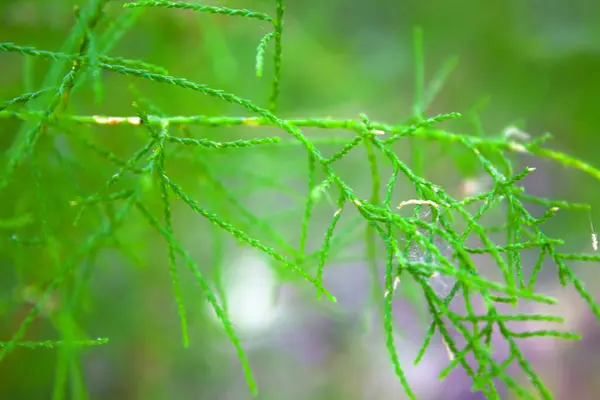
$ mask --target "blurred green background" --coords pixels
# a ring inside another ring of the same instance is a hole
[[[460,62],[425,115],[461,111],[466,117],[443,126],[457,132],[474,133],[469,111],[477,107],[486,135],[497,135],[514,123],[534,137],[552,132],[551,146],[600,167],[598,105],[600,81],[600,1],[411,1],[287,0],[285,6],[281,94],[277,115],[283,118],[317,118],[356,119],[362,111],[376,122],[401,123],[411,116],[415,89],[413,30],[416,25],[423,28],[426,82],[453,56]],[[81,271],[93,271],[82,301],[70,314],[49,309],[30,327],[26,340],[60,339],[61,317],[74,322],[91,338],[108,337],[110,343],[80,350],[78,365],[62,365],[59,349],[16,349],[0,363],[0,399],[44,399],[56,396],[58,369],[69,368],[66,398],[78,398],[78,374],[84,375],[89,399],[241,399],[250,397],[235,352],[189,273],[181,266],[185,302],[190,312],[190,349],[182,348],[165,243],[139,215],[132,212],[118,232],[119,243],[109,244],[80,265]],[[177,203],[173,211],[177,237],[213,282],[225,279],[231,316],[239,332],[265,399],[388,399],[402,396],[385,348],[380,321],[363,308],[369,280],[361,234],[340,250],[326,282],[341,302],[329,308],[315,301],[308,283],[295,279],[282,285],[269,261]],[[254,76],[256,45],[271,27],[257,20],[160,8],[143,10],[133,26],[107,55],[147,61],[167,68],[170,74],[230,92],[266,107],[270,88],[273,44],[268,45],[263,78]],[[286,239],[297,244],[306,194],[307,158],[304,150],[292,146],[269,150],[243,149],[197,152],[190,150],[166,165],[171,177],[206,208],[262,240],[260,231],[211,184],[211,175],[256,216],[267,221]],[[560,289],[552,271],[545,278],[545,292],[561,298],[559,313],[567,318],[570,330],[584,333],[584,341],[567,344],[545,339],[528,342],[524,349],[559,398],[593,399],[599,390],[600,331],[589,310],[571,289]],[[70,201],[96,192],[119,168],[74,142],[59,136],[41,141],[42,149],[58,148],[64,159],[42,158],[43,190],[47,193],[51,224],[62,240],[60,257],[68,258],[73,247],[101,226],[107,215],[92,207],[75,229]],[[167,115],[247,116],[246,110],[192,91],[102,72],[103,101],[97,102],[91,80],[74,91],[67,114],[133,116],[134,87]],[[0,228],[0,340],[10,339],[31,306],[31,296],[56,273],[47,247],[14,241],[14,235],[40,235],[36,217],[22,229]],[[75,21],[73,6],[88,4],[66,0],[43,1],[3,0],[0,4],[0,41],[58,52]],[[533,194],[600,206],[600,183],[578,171],[546,161],[520,157],[516,165],[539,167],[524,185]],[[439,383],[435,375],[448,363],[440,343],[420,368],[406,367],[416,392],[426,399],[474,399],[468,378],[458,373]],[[0,52],[0,99],[4,100],[40,88],[51,62]],[[144,133],[131,127],[72,127],[70,134],[80,134],[126,159],[143,145]],[[22,167],[0,197],[0,220],[37,213],[30,171]],[[567,212],[546,224],[548,234],[561,236],[572,251],[591,251],[588,213]],[[427,162],[428,178],[456,193],[464,177],[450,159],[438,157],[432,144]],[[338,172],[363,198],[369,197],[370,174],[364,153],[341,161]],[[400,351],[407,366],[424,332],[409,303],[403,302]],[[189,134],[222,141],[283,134],[273,128],[227,128],[189,127]],[[317,205],[309,233],[309,250],[318,250],[333,208],[326,203]],[[22,122],[14,118],[0,118],[0,148],[6,155]],[[275,1],[222,1],[209,4],[275,14]],[[96,32],[108,29],[127,11],[120,1],[108,1]],[[597,300],[600,284],[592,264],[574,266]],[[146,202],[159,216],[161,205],[158,187],[148,187]],[[136,177],[128,176],[119,188],[131,187]],[[317,138],[324,131],[305,129],[307,136]],[[600,212],[592,213],[593,220],[600,228]],[[397,193],[399,202],[411,194]],[[326,155],[338,149],[322,147]],[[351,132],[336,132],[351,139]]]

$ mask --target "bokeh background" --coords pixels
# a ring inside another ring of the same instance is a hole
[[[278,115],[285,118],[321,118],[356,119],[362,111],[375,121],[398,123],[411,117],[415,83],[413,28],[423,27],[426,82],[451,57],[460,61],[426,114],[478,111],[486,135],[499,135],[507,126],[516,125],[534,137],[552,132],[551,146],[600,167],[598,107],[600,84],[600,1],[508,1],[502,2],[287,0],[285,14],[283,71]],[[265,399],[403,399],[386,348],[381,319],[370,303],[370,278],[362,225],[350,240],[337,247],[325,273],[327,286],[339,300],[335,305],[316,300],[310,284],[295,278],[282,280],[271,260],[218,230],[178,202],[173,209],[176,235],[213,283],[222,281],[231,319],[241,337]],[[69,314],[89,337],[109,337],[109,344],[83,349],[68,375],[71,383],[83,375],[89,399],[241,399],[250,398],[236,354],[193,279],[180,263],[185,298],[190,320],[191,348],[183,349],[164,242],[138,214],[132,213],[117,234],[120,243],[107,244],[79,268],[93,271],[83,301]],[[261,21],[159,8],[145,10],[108,55],[139,59],[166,67],[171,75],[220,88],[266,106],[272,73],[272,44],[268,47],[263,78],[254,76],[256,45],[270,27]],[[254,215],[266,221],[294,246],[298,241],[307,185],[307,156],[299,147],[185,152],[167,163],[168,174],[205,207],[274,247],[210,181],[211,175]],[[596,320],[572,288],[561,288],[549,263],[539,290],[562,300],[557,307],[530,306],[528,311],[558,314],[568,319],[565,329],[585,335],[580,343],[538,338],[521,342],[523,350],[559,399],[596,399],[599,392],[600,332]],[[103,222],[101,209],[90,210],[75,230],[69,200],[93,194],[119,168],[59,135],[41,144],[58,148],[70,168],[45,158],[43,178],[53,225],[64,242],[60,247],[62,258]],[[248,116],[244,109],[191,91],[103,72],[103,100],[98,102],[90,82],[74,91],[67,114],[129,116],[136,96],[130,84],[168,115]],[[39,235],[39,225],[35,218],[23,228],[0,226],[0,340],[8,340],[17,329],[41,286],[56,274],[47,247],[14,241],[14,235]],[[399,294],[395,302],[397,347],[414,391],[423,399],[480,399],[482,394],[470,392],[471,381],[458,369],[442,382],[436,376],[449,361],[439,336],[419,367],[411,366],[429,321],[418,305]],[[0,40],[58,52],[74,23],[74,0],[0,2]],[[0,397],[4,399],[51,399],[61,358],[57,349],[16,349],[0,365]],[[539,168],[524,184],[532,194],[600,206],[600,183],[581,172],[542,160],[524,157],[515,159],[515,166]],[[50,62],[0,52],[0,99],[5,100],[40,87]],[[543,226],[549,234],[563,238],[569,251],[591,252],[591,225],[588,213],[564,212]],[[126,159],[143,145],[143,133],[130,127],[76,128],[63,134],[81,134]],[[30,171],[24,166],[0,197],[0,217],[6,219],[36,211]],[[428,147],[427,178],[458,195],[466,182],[480,182],[481,175],[464,176],[453,161]],[[363,199],[369,196],[371,182],[366,155],[361,147],[335,168]],[[59,339],[60,294],[28,331],[27,340]],[[188,134],[221,140],[283,134],[272,128],[222,128],[190,127]],[[308,250],[317,251],[335,207],[324,200],[317,204],[309,232]],[[572,264],[594,297],[599,301],[600,281],[594,264]],[[274,13],[275,1],[223,0],[211,4]],[[4,117],[0,121],[0,148],[6,154],[22,121]],[[98,30],[106,29],[125,12],[120,1],[109,1]],[[466,117],[443,127],[458,132],[473,133],[472,120]],[[149,188],[148,205],[161,212],[157,188]],[[413,194],[402,183],[394,197],[400,202]],[[66,398],[76,398],[80,390],[69,382]],[[325,131],[305,129],[307,136],[317,138]],[[121,187],[131,187],[137,177],[129,175]],[[600,228],[600,212],[592,212],[592,220]],[[352,132],[335,131],[336,135],[351,138]],[[398,147],[398,154],[408,156],[408,150]],[[338,148],[323,146],[326,155]]]

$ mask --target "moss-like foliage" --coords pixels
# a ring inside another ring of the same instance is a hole
[[[429,84],[425,84],[421,32],[415,31],[416,98],[411,122],[396,124],[377,123],[364,114],[355,120],[307,118],[283,119],[276,114],[282,66],[283,0],[275,0],[274,15],[248,10],[168,1],[142,1],[123,4],[122,18],[99,32],[97,27],[107,0],[94,0],[77,12],[77,22],[62,51],[43,50],[22,44],[0,43],[0,51],[51,60],[53,65],[39,89],[4,101],[0,108],[0,118],[23,120],[1,169],[0,188],[3,197],[17,186],[31,198],[29,205],[0,220],[0,228],[13,232],[11,239],[17,246],[34,246],[46,255],[51,273],[38,278],[32,308],[10,340],[0,343],[0,362],[17,347],[51,347],[59,349],[55,394],[61,394],[81,347],[105,344],[109,339],[86,340],[74,317],[90,277],[89,266],[103,247],[110,246],[128,252],[118,233],[137,212],[164,240],[184,345],[189,345],[188,320],[178,269],[179,260],[188,268],[223,325],[238,354],[252,395],[260,392],[244,350],[228,316],[224,296],[215,294],[212,283],[175,233],[172,211],[174,202],[182,203],[236,240],[262,252],[315,289],[322,301],[337,301],[323,284],[323,273],[334,249],[344,245],[350,233],[339,225],[346,218],[357,218],[352,226],[365,227],[367,260],[373,277],[372,297],[381,307],[391,365],[409,398],[417,398],[404,374],[393,335],[392,299],[399,280],[412,280],[422,292],[432,321],[415,363],[422,358],[437,331],[442,335],[451,359],[441,378],[460,365],[473,380],[474,387],[491,399],[500,398],[497,386],[499,381],[522,398],[552,398],[552,394],[524,356],[516,339],[540,336],[577,339],[577,334],[553,330],[516,332],[508,328],[507,321],[563,321],[555,315],[500,314],[497,303],[516,304],[524,300],[552,304],[559,300],[536,293],[536,282],[546,260],[555,261],[557,278],[564,286],[572,285],[600,319],[600,309],[568,264],[573,260],[599,262],[599,255],[564,253],[561,240],[547,236],[541,225],[560,210],[590,210],[587,206],[526,195],[519,183],[535,169],[513,170],[513,156],[528,154],[573,167],[600,180],[600,170],[571,156],[543,147],[549,136],[534,140],[511,133],[496,137],[457,133],[438,128],[440,122],[461,117],[456,113],[426,117],[426,110],[456,63],[451,59]],[[139,60],[105,56],[138,18],[137,10],[152,7],[165,8],[164,12],[175,12],[179,9],[251,19],[272,29],[261,39],[257,39],[256,76],[263,76],[264,56],[272,51],[273,69],[270,95],[264,108],[260,99],[251,100],[185,78],[172,76],[162,67]],[[221,200],[232,205],[242,217],[231,221],[211,211],[213,202],[191,196],[169,172],[169,161],[179,159],[185,146],[199,152],[213,151],[232,158],[231,150],[265,152],[275,147],[296,146],[306,151],[308,184],[298,244],[292,243],[268,223],[247,209],[197,156],[194,162]],[[140,94],[134,93],[135,103],[126,116],[79,115],[67,111],[72,93],[88,83],[102,100],[102,72],[177,87],[212,97],[214,101],[231,103],[250,113],[250,117],[167,115]],[[455,198],[442,187],[426,179],[423,148],[433,142],[476,163],[492,180],[490,188],[471,197]],[[86,173],[85,162],[64,159],[55,141],[58,137],[100,159],[114,171],[104,183],[79,186],[77,199],[54,193],[50,182]],[[370,198],[360,198],[336,170],[336,163],[362,146],[366,151],[372,189]],[[276,127],[280,135],[240,140],[221,140],[177,135],[192,126],[205,128],[242,126],[257,131],[267,126]],[[315,205],[333,192],[335,206],[319,251],[308,252],[307,239]],[[134,130],[138,148],[126,159],[92,138],[97,127]],[[59,341],[24,341],[25,334],[40,313],[47,313],[63,339]],[[473,258],[477,253],[490,255],[503,278],[496,282],[481,275]],[[507,360],[494,359],[490,337],[495,329],[509,345]],[[392,205],[397,181],[410,182],[417,196]],[[302,132],[304,128],[347,130],[355,137],[327,135],[311,140]],[[518,364],[534,387],[525,387],[505,371],[511,364]],[[487,226],[484,221],[488,213],[503,207],[506,222],[501,226]],[[524,269],[521,252],[533,248],[539,253],[534,269]],[[411,165],[404,161],[395,149],[397,143],[411,143]],[[448,305],[458,295],[464,301],[464,313],[453,312]],[[439,278],[454,285],[443,295],[433,287]],[[527,204],[542,205],[548,211],[538,218],[528,211]],[[385,288],[378,287],[378,264],[385,259]],[[57,207],[71,209],[71,220],[57,219]],[[339,150],[326,157],[320,146],[340,145]],[[60,293],[60,307],[51,310],[52,298]],[[377,250],[378,242],[384,243],[387,254],[383,259]],[[477,301],[485,306],[484,314],[474,311]],[[481,247],[470,247],[468,240],[476,237]],[[494,232],[503,232],[505,239],[500,245]],[[346,216],[349,208],[355,208],[359,217]],[[383,176],[384,164],[393,171],[391,176]],[[416,207],[412,217],[405,212],[407,206]],[[465,346],[458,345],[456,333],[464,338]]]

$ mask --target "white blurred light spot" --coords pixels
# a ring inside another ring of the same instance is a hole
[[[225,273],[224,286],[225,295],[227,296],[228,316],[237,331],[244,334],[259,334],[274,324],[281,315],[281,307],[276,304],[276,278],[268,264],[262,258],[244,252],[228,267]],[[214,309],[212,315],[217,319]]]

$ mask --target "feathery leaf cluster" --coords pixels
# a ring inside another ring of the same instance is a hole
[[[64,390],[71,358],[77,356],[80,348],[107,343],[107,339],[88,340],[78,327],[72,313],[80,303],[98,252],[107,245],[123,250],[118,232],[136,212],[164,240],[184,345],[189,345],[188,320],[178,267],[180,261],[188,268],[235,346],[252,395],[258,395],[258,388],[243,346],[228,316],[226,302],[177,236],[172,215],[175,202],[184,205],[219,229],[270,257],[276,263],[315,287],[318,297],[336,301],[323,282],[323,273],[336,248],[342,247],[352,232],[340,227],[341,220],[351,219],[353,228],[364,226],[368,261],[373,278],[372,297],[381,307],[390,359],[408,398],[416,398],[402,367],[394,339],[392,299],[399,280],[412,280],[423,294],[432,320],[415,363],[421,360],[438,331],[450,353],[450,363],[439,376],[444,377],[460,365],[473,380],[474,387],[491,399],[499,399],[498,381],[523,398],[552,398],[552,394],[523,355],[518,339],[543,336],[577,340],[577,333],[548,330],[516,332],[509,328],[507,322],[524,321],[563,322],[559,316],[532,314],[501,314],[498,303],[516,304],[526,300],[554,305],[558,300],[536,292],[538,278],[546,260],[555,262],[557,279],[565,286],[572,284],[600,320],[600,310],[568,263],[574,261],[600,262],[600,255],[561,252],[562,240],[548,236],[540,226],[560,210],[589,210],[588,206],[527,195],[518,183],[535,170],[531,167],[515,172],[512,156],[523,154],[546,158],[581,171],[600,180],[600,171],[574,157],[543,147],[549,136],[524,141],[510,135],[491,137],[451,132],[437,127],[441,122],[461,117],[456,113],[425,117],[429,105],[456,64],[455,58],[446,63],[430,84],[424,82],[421,30],[414,35],[417,70],[416,99],[411,123],[388,124],[372,121],[364,114],[354,120],[306,118],[283,119],[276,114],[282,66],[283,0],[275,0],[275,16],[249,10],[167,1],[142,1],[124,4],[123,18],[102,33],[96,29],[107,0],[94,0],[77,12],[78,21],[61,52],[10,43],[0,43],[0,51],[51,60],[54,64],[40,88],[5,101],[0,107],[0,119],[17,119],[23,121],[1,170],[0,191],[7,191],[25,169],[31,175],[34,203],[28,213],[0,220],[0,229],[11,231],[10,240],[16,246],[32,245],[47,253],[55,275],[39,288],[32,308],[10,340],[0,343],[0,362],[17,347],[64,349],[55,391]],[[139,11],[151,6],[252,19],[273,29],[257,42],[256,75],[261,78],[269,43],[274,41],[271,92],[266,108],[255,101],[181,77],[171,76],[165,68],[142,61],[106,55],[134,23]],[[210,211],[211,203],[191,197],[169,172],[169,161],[183,158],[184,147],[197,154],[242,151],[268,152],[278,148],[295,146],[306,151],[308,184],[297,246],[244,206],[197,156],[194,162],[218,194],[241,214],[241,221],[230,221]],[[70,96],[90,78],[98,98],[102,98],[102,71],[194,91],[248,110],[250,117],[167,115],[137,92],[130,116],[81,115],[67,112]],[[426,178],[422,148],[428,141],[464,150],[494,182],[488,190],[459,200]],[[72,221],[56,221],[49,205],[56,203],[44,181],[81,166],[68,164],[53,141],[58,137],[100,158],[115,171],[101,186],[80,188],[77,198],[66,204],[74,210]],[[360,198],[336,170],[336,164],[362,146],[366,151],[372,190],[369,199]],[[142,139],[131,156],[125,159],[92,138],[98,127],[129,129]],[[307,243],[314,207],[331,190],[338,193],[320,250],[309,253]],[[189,126],[207,128],[244,127],[258,132],[263,127],[278,127],[279,136],[216,140],[188,135]],[[22,339],[40,313],[49,314],[64,340],[31,342]],[[502,276],[500,282],[484,278],[473,258],[477,254],[489,254]],[[495,360],[491,343],[493,331],[499,332],[510,348],[507,360]],[[399,180],[410,182],[417,195],[395,206],[392,201]],[[350,136],[324,136],[308,139],[302,129],[347,130]],[[378,242],[385,244],[385,288],[378,287]],[[534,387],[525,387],[507,372],[508,365],[519,365]],[[506,220],[500,228],[484,224],[486,215],[503,208]],[[395,150],[396,143],[412,143],[412,166],[401,159]],[[539,255],[533,269],[525,268],[521,254],[524,249],[536,249]],[[437,278],[453,282],[452,288],[442,296],[432,285]],[[530,213],[527,204],[543,205],[548,211],[539,218]],[[93,210],[103,215],[95,229],[85,219]],[[464,303],[464,314],[451,310],[450,302],[459,296]],[[60,308],[49,309],[56,292],[61,294]],[[325,156],[321,146],[341,147],[330,156]],[[382,159],[393,171],[390,177],[382,176]],[[160,212],[151,206],[151,195],[160,200]],[[504,232],[505,242],[499,245],[494,232]],[[482,315],[475,311],[478,301],[486,308]],[[407,206],[415,206],[413,215],[403,215]],[[482,244],[478,248],[468,244],[474,237]],[[347,216],[349,207],[357,210],[357,217]],[[459,346],[456,334],[464,339],[466,346]],[[69,234],[67,224],[78,233]]]

